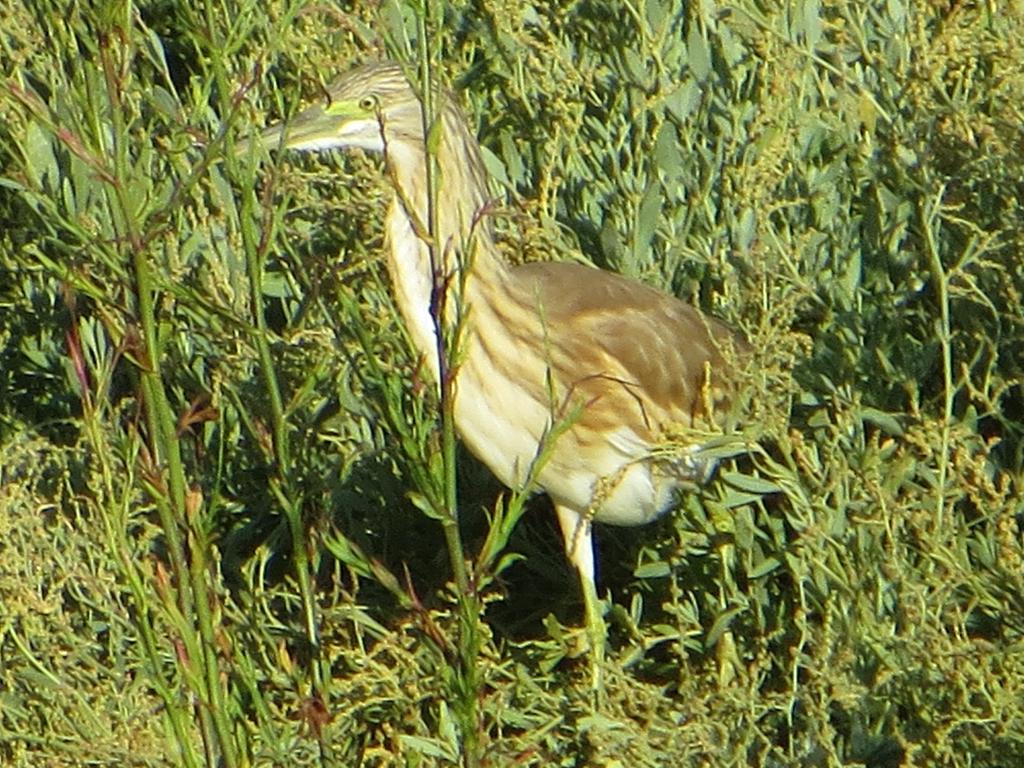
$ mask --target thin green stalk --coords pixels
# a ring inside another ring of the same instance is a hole
[[[941,349],[942,359],[944,397],[943,406],[943,421],[941,431],[941,449],[937,468],[936,529],[941,530],[944,523],[947,480],[955,391],[951,339],[952,338],[950,304],[947,275],[943,267],[935,233],[940,224],[940,214],[945,186],[941,185],[933,197],[926,201],[920,212],[922,229],[929,258],[929,266],[935,286],[940,312],[940,316],[937,322],[937,334]]]
[[[456,318],[452,328],[448,324],[449,291],[458,284],[459,275],[450,274],[443,243],[439,239],[439,174],[435,146],[435,124],[440,118],[436,102],[431,50],[432,2],[424,0],[418,16],[419,56],[423,127],[426,147],[425,162],[428,208],[429,251],[434,283],[431,305],[436,331],[440,393],[443,513],[441,518],[458,598],[459,630],[459,664],[456,673],[456,690],[463,742],[462,756],[465,765],[474,768],[480,764],[479,732],[480,728],[478,664],[481,640],[479,627],[481,606],[475,584],[471,583],[459,527],[454,400],[454,370],[452,366],[461,318]]]
[[[183,761],[188,768],[198,768],[199,763],[188,734],[188,715],[180,705],[180,698],[166,680],[163,671],[164,654],[160,650],[156,633],[151,622],[146,589],[136,563],[130,555],[124,522],[125,514],[114,512],[115,494],[113,476],[106,457],[114,455],[100,428],[99,397],[95,408],[89,406],[87,397],[83,397],[83,424],[86,437],[97,459],[102,479],[101,494],[97,500],[110,550],[120,564],[122,573],[126,579],[137,609],[135,625],[139,633],[145,660],[149,667],[150,682],[163,703],[177,744],[181,745]],[[129,509],[131,492],[117,504],[124,510]],[[130,481],[125,487],[132,488]]]
[[[426,3],[419,17],[420,29],[420,78],[422,86],[422,109],[424,136],[427,137],[425,174],[427,183],[429,250],[434,283],[432,295],[431,312],[435,322],[439,368],[442,463],[443,468],[442,481],[443,524],[455,581],[460,594],[468,594],[469,582],[461,538],[458,527],[458,497],[456,467],[456,444],[454,418],[452,355],[451,343],[457,334],[447,326],[446,315],[451,278],[438,236],[439,229],[438,192],[439,173],[436,156],[431,139],[435,122],[438,118],[434,97],[433,77],[430,53],[427,46],[427,20],[430,4]]]
[[[250,310],[256,331],[254,339],[258,355],[260,372],[270,405],[270,423],[276,471],[271,481],[271,489],[281,508],[287,522],[291,542],[295,575],[303,611],[304,630],[314,662],[311,666],[314,689],[319,692],[323,687],[323,674],[318,662],[320,654],[319,626],[310,573],[311,566],[302,516],[303,498],[291,484],[292,469],[287,416],[269,340],[263,301],[264,256],[272,239],[273,209],[268,207],[264,220],[265,236],[259,239],[253,231],[256,203],[251,184],[242,196],[241,231],[250,291]],[[236,111],[231,102],[231,95],[234,91],[221,59],[216,53],[224,49],[223,41],[217,39],[219,24],[210,3],[204,5],[206,27],[212,48],[211,65],[224,108],[222,114],[229,115]],[[236,164],[233,155],[226,158],[229,167]]]
[[[292,546],[295,574],[302,603],[306,636],[314,659],[318,659],[320,649],[318,623],[310,575],[310,561],[302,519],[302,501],[288,480],[292,471],[286,414],[269,341],[263,302],[263,258],[265,250],[255,239],[251,228],[247,223],[252,221],[253,209],[253,194],[249,192],[243,195],[242,210],[243,224],[241,228],[250,288],[250,303],[252,319],[256,329],[255,338],[261,373],[270,404],[271,432],[277,471],[271,481],[271,488],[286,517]],[[312,667],[315,688],[319,691],[322,687],[322,677],[319,665],[314,663]],[[268,236],[261,241],[268,244],[272,239]],[[271,227],[273,222],[267,221],[264,226]]]
[[[198,620],[199,642],[192,632],[184,631],[182,639],[192,660],[202,666],[205,684],[198,713],[205,744],[219,744],[219,761],[228,768],[237,765],[232,732],[223,706],[219,667],[209,597],[212,591],[207,581],[205,535],[191,550],[191,558],[186,557],[178,525],[194,522],[188,519],[186,482],[175,416],[168,400],[160,366],[161,356],[154,298],[156,290],[145,244],[122,181],[131,173],[127,143],[120,140],[126,133],[119,96],[122,87],[110,47],[103,47],[101,56],[107,96],[114,125],[112,136],[114,165],[112,210],[118,212],[132,256],[139,321],[142,327],[143,355],[140,375],[155,467],[167,466],[162,474],[167,480],[169,496],[155,493],[158,512],[176,577],[182,615],[187,618],[194,612]],[[208,753],[208,761],[215,758]]]
[[[143,351],[140,370],[140,380],[154,468],[166,467],[161,476],[167,480],[167,488],[157,486],[152,494],[167,544],[167,550],[177,586],[178,606],[182,615],[187,617],[196,613],[196,604],[206,592],[202,577],[192,569],[185,554],[179,527],[185,518],[185,486],[184,471],[173,412],[168,402],[160,368],[160,352],[154,303],[154,283],[147,253],[135,228],[120,180],[124,178],[124,165],[119,152],[115,151],[115,183],[112,187],[117,208],[121,213],[132,257],[138,318],[141,326]],[[205,745],[213,744],[215,731],[222,739],[230,733],[222,722],[220,728],[211,714],[212,708],[201,705],[198,709],[199,722]],[[212,663],[216,665],[215,656],[207,651],[212,648],[212,627],[209,633],[211,642],[203,647],[190,632],[186,631],[181,638],[191,659],[201,665],[212,656]],[[113,132],[115,145],[124,127],[117,124]],[[115,123],[120,123],[120,112],[114,104]],[[231,753],[230,747],[224,744],[222,751],[225,756]],[[206,700],[212,691],[199,691]],[[225,759],[228,766],[234,765],[233,759]],[[108,90],[117,85],[113,82],[108,82]],[[207,762],[213,758],[208,752]],[[193,561],[199,555],[193,552]]]

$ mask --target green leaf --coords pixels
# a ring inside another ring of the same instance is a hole
[[[691,23],[687,38],[687,44],[689,67],[690,71],[699,82],[707,79],[711,72],[711,56],[706,42],[701,33],[699,25],[695,23]]]
[[[626,68],[634,83],[640,87],[647,90],[649,77],[647,71],[646,58],[631,47],[624,52]]]
[[[812,48],[816,47],[822,36],[823,30],[820,15],[821,10],[819,0],[804,0],[802,7],[801,28],[800,30],[803,34],[809,47]]]
[[[170,120],[176,119],[179,106],[177,100],[171,93],[161,86],[158,85],[153,87],[150,96],[151,102],[157,111]]]
[[[496,576],[501,574],[509,567],[517,562],[524,560],[525,558],[522,554],[513,552],[511,553],[506,553],[501,556],[493,567],[493,574]]]
[[[665,22],[667,15],[666,7],[658,0],[646,0],[645,7],[647,22],[653,35],[656,35]]]
[[[34,185],[51,191],[58,177],[57,164],[53,149],[52,136],[34,122],[30,122],[26,129],[25,141],[26,169]]]
[[[637,578],[642,579],[654,579],[667,577],[671,572],[671,568],[669,564],[665,562],[654,562],[642,565],[636,568],[633,575]]]
[[[748,573],[748,577],[752,579],[758,579],[776,570],[780,567],[781,563],[776,557],[768,557],[752,568]]]
[[[518,185],[526,183],[528,176],[528,172],[514,140],[508,133],[503,132],[500,137],[501,151],[503,162],[502,168],[507,174],[511,181]]]
[[[670,121],[666,121],[660,126],[654,148],[654,156],[658,169],[669,179],[676,179],[682,175],[684,168],[684,157],[679,145],[678,133],[674,124]]]
[[[444,127],[444,121],[438,116],[431,125],[427,137],[426,145],[429,154],[436,156],[438,152],[443,135]]]
[[[662,185],[656,181],[652,181],[648,186],[638,208],[636,237],[634,243],[634,256],[639,258],[646,256],[649,251],[659,219],[662,207]]]
[[[717,617],[707,635],[705,642],[705,646],[709,648],[713,647],[724,633],[727,631],[734,618],[742,612],[742,609],[737,607],[726,610]]]
[[[458,759],[458,753],[447,744],[439,739],[403,734],[399,734],[398,739],[400,744],[405,748],[418,753],[423,756],[437,758],[456,763]]]
[[[772,482],[756,476],[735,472],[727,472],[723,474],[723,480],[728,484],[738,489],[762,496],[782,492],[782,488],[776,484]]]
[[[495,180],[503,186],[507,187],[511,186],[506,170],[505,165],[497,155],[485,146],[481,145],[481,151],[484,164],[490,177]]]
[[[897,418],[893,415],[874,408],[866,407],[861,409],[860,414],[863,420],[878,427],[883,431],[891,436],[898,437],[903,435],[904,431]]]
[[[679,121],[685,121],[693,114],[700,102],[701,94],[698,83],[694,80],[689,79],[669,94],[665,100],[665,105],[669,112]]]
[[[438,520],[443,519],[444,515],[438,511],[425,495],[414,491],[408,492],[408,498],[413,505],[427,516]]]
[[[735,239],[736,246],[739,251],[743,253],[748,253],[754,242],[756,231],[756,215],[752,208],[747,207],[743,209],[740,217],[737,223]]]
[[[757,494],[745,492],[741,492],[729,489],[724,497],[720,502],[725,509],[734,509],[746,506],[756,502],[762,498],[762,494]]]

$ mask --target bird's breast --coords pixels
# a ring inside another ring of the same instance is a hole
[[[465,445],[507,486],[518,489],[528,484],[549,494],[555,502],[603,522],[618,525],[638,525],[651,521],[669,506],[681,478],[661,470],[651,458],[651,445],[642,416],[629,392],[615,397],[616,386],[604,386],[604,395],[591,395],[600,376],[588,371],[588,386],[568,383],[555,376],[539,339],[531,342],[528,336],[493,328],[485,337],[473,323],[455,381],[455,414],[457,429]]]

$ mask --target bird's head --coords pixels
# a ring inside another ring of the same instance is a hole
[[[268,149],[283,148],[310,151],[340,148],[359,148],[382,153],[391,142],[423,142],[423,133],[420,103],[399,65],[391,63],[374,63],[361,66],[343,75],[328,88],[322,101],[300,112],[287,122],[269,127],[261,135],[259,143]]]

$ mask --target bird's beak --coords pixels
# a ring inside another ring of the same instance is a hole
[[[350,122],[351,112],[345,109],[346,105],[335,102],[326,108],[319,103],[300,112],[287,121],[269,126],[256,138],[243,141],[238,144],[236,154],[245,155],[255,148],[261,148],[269,150],[288,149],[303,151],[313,151],[353,146],[352,142],[346,141],[343,132],[343,127]]]

